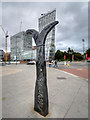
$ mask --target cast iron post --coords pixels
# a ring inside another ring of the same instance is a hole
[[[41,114],[41,115],[46,116],[48,113],[48,96],[47,83],[46,68],[45,53],[45,41],[48,34],[52,29],[54,26],[58,24],[58,21],[54,21],[56,22],[53,22],[46,26],[40,33],[33,29],[30,29],[26,31],[26,34],[32,34],[33,37],[35,41],[37,50],[36,57],[36,72],[37,76],[36,81],[35,91],[34,106],[34,110]]]

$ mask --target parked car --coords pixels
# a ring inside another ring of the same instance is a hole
[[[10,65],[10,62],[7,61],[6,64],[9,65]]]
[[[26,64],[29,65],[34,65],[35,63],[35,61],[30,61]]]

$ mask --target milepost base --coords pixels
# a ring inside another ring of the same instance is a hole
[[[48,115],[48,111],[42,112],[44,111],[41,111],[37,108],[34,107],[34,110],[38,113],[45,117]]]

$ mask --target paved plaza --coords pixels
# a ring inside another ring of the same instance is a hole
[[[47,81],[48,87],[49,107],[49,114],[45,117],[41,116],[41,115],[34,111],[34,92],[36,77],[36,67],[35,65],[31,65],[19,64],[17,65],[7,65],[2,67],[3,74],[2,75],[2,117],[5,118],[88,118],[88,83],[87,79],[72,75],[59,69],[49,68],[47,65]]]
[[[58,65],[58,69],[60,69],[61,70],[72,74],[85,79],[88,79],[88,72],[90,68],[89,66],[90,64],[89,62],[68,62],[67,65],[64,65],[64,62],[59,62]],[[69,63],[69,67],[68,65]]]

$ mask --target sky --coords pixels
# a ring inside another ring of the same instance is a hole
[[[85,48],[84,49],[87,50],[88,46],[88,2],[33,2],[6,2],[2,3],[2,25],[5,31],[8,31],[9,36],[8,38],[8,42],[7,47],[8,45],[8,51],[10,51],[10,37],[15,34],[19,32],[20,32],[20,24],[22,20],[21,31],[25,31],[28,29],[33,29],[31,28],[38,30],[38,19],[42,13],[46,13],[49,11],[53,11],[51,10],[56,9],[56,20],[60,21],[59,22],[59,23],[55,28],[55,40],[56,50],[67,51],[69,47],[75,51],[76,52],[83,52],[83,45],[82,39],[86,40],[85,41],[84,44]],[[0,45],[0,50],[1,48],[5,50],[5,40],[4,33],[2,33],[2,38],[0,34],[0,38],[2,41],[2,48]]]

